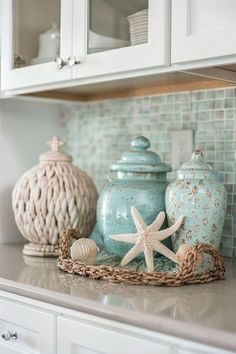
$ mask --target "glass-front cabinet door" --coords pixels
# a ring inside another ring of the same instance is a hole
[[[74,68],[74,78],[86,78],[103,75],[112,74],[116,74],[143,69],[169,66],[170,62],[170,0],[165,0],[74,0],[73,20],[74,26],[74,45],[73,49],[74,57],[71,64]]]
[[[71,55],[72,51],[72,26],[73,0],[3,0],[2,7],[3,14],[2,53],[2,90],[17,89],[47,84],[65,80],[69,80],[72,76],[72,72],[71,68],[68,64],[68,59]]]

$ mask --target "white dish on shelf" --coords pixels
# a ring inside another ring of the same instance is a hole
[[[128,21],[131,23],[141,23],[145,21],[148,21],[148,16],[144,16],[142,17],[130,19],[128,16]]]
[[[143,44],[148,43],[148,40],[146,39],[142,39],[144,40],[140,40],[134,41],[133,40],[132,45]]]
[[[130,33],[130,36],[134,38],[134,37],[147,36],[148,35],[148,31],[144,31],[146,32],[142,32]]]
[[[57,58],[55,57],[35,57],[37,58],[33,58],[30,63],[32,65],[42,64],[45,63],[54,61]]]
[[[89,38],[88,45],[90,50],[103,48],[104,50],[107,49],[113,49],[128,46],[130,45],[129,41],[124,40],[106,36],[102,35],[99,34],[91,30],[89,30]]]

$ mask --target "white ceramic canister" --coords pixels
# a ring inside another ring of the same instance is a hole
[[[56,57],[59,55],[60,43],[60,33],[58,28],[56,24],[54,23],[53,23],[51,28],[45,32],[40,34],[39,37],[39,46],[37,58],[51,58]]]
[[[167,187],[165,198],[166,209],[169,225],[174,224],[179,216],[184,216],[184,220],[179,230],[171,238],[174,251],[177,251],[181,244],[209,243],[213,244],[216,248],[219,248],[227,205],[227,193],[223,184],[216,179],[216,174],[208,164],[204,161],[202,152],[199,150],[195,150],[190,161],[183,164],[177,172],[177,179]]]
[[[58,244],[59,236],[63,233],[65,229],[75,229],[81,237],[88,237],[93,229],[96,219],[96,207],[98,195],[93,182],[89,176],[83,171],[72,164],[72,157],[59,150],[63,143],[59,138],[55,137],[49,142],[52,150],[45,153],[40,156],[40,163],[25,173],[16,184],[13,193],[12,203],[16,223],[21,233],[30,243],[24,246],[23,253],[27,255],[40,256],[58,256]]]

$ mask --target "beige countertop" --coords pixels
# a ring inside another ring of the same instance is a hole
[[[43,259],[22,256],[22,244],[0,245],[0,290],[6,291],[56,305],[108,318],[140,327],[232,350],[236,352],[236,261],[226,259],[226,280],[200,285],[193,285],[177,288],[123,285],[113,284],[101,281],[95,281],[74,275],[66,274],[56,269],[56,259]]]

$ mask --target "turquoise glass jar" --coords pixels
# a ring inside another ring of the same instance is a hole
[[[147,138],[140,136],[133,140],[131,146],[131,150],[123,154],[120,160],[112,165],[111,170],[117,175],[114,179],[109,181],[99,196],[97,207],[97,220],[99,230],[103,236],[105,248],[108,253],[123,257],[133,245],[112,240],[108,237],[114,234],[131,233],[135,233],[136,229],[130,212],[131,206],[135,206],[138,210],[146,223],[151,224],[154,220],[159,212],[166,209],[164,204],[166,185],[167,187],[166,173],[170,171],[170,167],[161,161],[159,155],[149,150],[150,142]],[[167,239],[167,245],[171,246],[171,242]],[[167,226],[164,223],[163,227]]]
[[[177,179],[167,187],[166,194],[166,209],[169,225],[174,224],[180,215],[184,216],[184,220],[179,230],[171,238],[174,251],[178,250],[179,246],[185,243],[189,244],[193,244],[201,242],[210,243],[219,248],[224,221],[227,203],[227,195],[226,190],[223,184],[216,179],[216,174],[207,163],[204,162],[203,155],[200,150],[195,150],[190,161],[183,164],[177,172]]]

